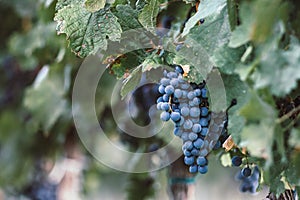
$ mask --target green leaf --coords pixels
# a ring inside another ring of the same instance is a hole
[[[53,71],[49,75],[49,67],[44,67],[40,72],[37,77],[33,85],[27,89],[25,95],[23,104],[25,108],[26,108],[31,112],[33,120],[35,120],[40,123],[46,134],[61,115],[67,111],[68,106],[67,101],[64,97],[66,91],[64,89],[64,82],[61,78],[61,75],[57,72]]]
[[[138,66],[140,67],[135,68],[129,76],[124,80],[123,85],[121,89],[121,93],[122,99],[130,92],[136,88],[136,87],[140,82],[142,74],[142,66]]]
[[[119,22],[121,26],[123,31],[125,31],[133,29],[142,28],[142,25],[139,23],[138,18],[138,11],[133,9],[131,6],[127,5],[117,5],[116,10],[118,12],[114,12],[115,16],[118,18],[118,22]]]
[[[100,9],[104,8],[106,1],[107,0],[85,0],[84,4],[85,4],[86,9],[91,12],[95,12],[100,10]]]
[[[246,147],[249,152],[251,156],[261,157],[265,158],[270,161],[271,159],[272,161],[272,148],[271,141],[273,141],[273,137],[274,125],[270,124],[269,122],[265,120],[261,120],[258,124],[251,124],[244,127],[241,133],[241,142],[238,144],[242,147]]]
[[[229,47],[234,48],[238,47],[244,44],[245,44],[251,40],[251,26],[253,25],[254,21],[254,19],[251,12],[248,11],[251,10],[249,3],[243,3],[241,6],[240,11],[240,15],[241,25],[236,27],[232,34],[229,44]]]
[[[257,94],[255,91],[250,91],[250,96],[248,102],[239,110],[239,114],[246,118],[249,122],[257,122],[262,120],[266,120],[270,122],[274,122],[277,115],[273,107],[268,104],[261,99]]]
[[[206,22],[200,26],[195,27],[191,29],[190,33],[187,36],[187,38],[185,44],[196,48],[199,46],[203,48],[206,52],[208,55],[212,56],[215,52],[218,49],[224,45],[226,45],[229,40],[231,32],[229,23],[228,19],[227,8],[225,7],[218,13],[216,13],[206,20]],[[201,57],[199,58],[200,57],[196,58],[201,60]],[[197,52],[197,49],[195,49],[195,52]],[[208,59],[210,58],[205,58]]]
[[[159,10],[159,1],[157,0],[149,0],[147,5],[145,5],[138,17],[139,22],[144,26],[147,30],[154,31],[154,30],[156,26],[156,20]]]
[[[55,34],[55,23],[51,23],[47,24],[39,23],[30,30],[30,31],[25,34],[13,34],[8,43],[10,52],[20,60],[22,64],[21,67],[27,70],[35,68],[38,62],[38,58],[34,55],[38,50],[49,47],[49,44],[51,44],[51,48],[59,50],[61,43],[57,38]]]
[[[201,0],[199,5],[197,13],[190,18],[186,23],[183,31],[182,36],[184,36],[188,34],[191,28],[192,28],[198,23],[200,19],[205,18],[206,18],[209,16],[214,14],[215,15],[221,12],[226,5],[226,0]],[[204,24],[208,22],[206,20]]]
[[[188,34],[185,42],[185,46],[177,53],[175,59],[177,60],[184,59],[192,66],[189,75],[189,80],[196,83],[200,82],[204,79],[206,79],[208,73],[212,70],[213,66],[216,66],[212,58],[218,49],[227,44],[229,40],[230,34],[230,27],[228,19],[227,9],[225,5],[221,11],[212,15],[206,19],[205,23],[200,26],[195,27],[191,29],[189,34]]]
[[[299,66],[300,62],[300,45],[298,39],[291,37],[289,49],[285,51],[278,48],[276,41],[270,43],[270,47],[268,46],[262,47],[259,52],[262,52],[261,58],[260,65],[253,75],[253,79],[255,82],[255,88],[262,88],[269,87],[273,95],[280,96],[284,96],[289,93],[295,88],[297,87],[297,82],[300,78],[300,70]]]
[[[291,184],[300,186],[300,178],[299,180],[300,174],[300,167],[299,169],[300,163],[300,155],[298,152],[298,154],[294,156],[288,164],[290,165],[288,167],[285,171],[285,176],[288,182]]]
[[[276,0],[272,1],[272,5],[268,0],[257,0],[255,1],[246,1],[241,4],[240,15],[241,25],[237,27],[232,33],[232,37],[229,44],[230,47],[238,47],[250,41],[252,41],[258,44],[263,44],[272,34],[273,30],[277,23],[279,18],[283,18],[287,15],[286,9],[286,5],[281,2],[280,0]]]
[[[227,45],[223,46],[216,51],[212,58],[213,63],[219,68],[221,72],[228,74],[232,74],[238,66],[238,62],[239,63],[245,49],[243,47],[237,48],[229,48]]]
[[[70,43],[69,43],[72,50],[77,56],[81,57],[85,57],[91,54],[95,54],[99,49],[106,50],[107,46],[107,38],[112,41],[119,41],[121,36],[121,27],[116,18],[110,11],[106,9],[102,9],[96,12],[92,13],[82,7],[80,3],[76,4],[72,4],[64,7],[57,12],[54,19],[57,23],[57,30],[58,34],[65,33]]]
[[[238,11],[237,13],[238,5],[238,1],[236,0],[227,0],[227,4],[229,19],[230,24],[231,28],[231,30],[234,30],[238,22]]]
[[[81,4],[83,3],[82,0],[57,0],[55,11],[57,11],[63,8],[72,4]]]

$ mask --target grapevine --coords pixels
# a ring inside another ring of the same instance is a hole
[[[15,0],[0,2],[0,14],[2,18],[0,64],[0,199],[126,199],[130,200],[161,199],[187,200],[198,199],[243,199],[298,200],[300,193],[300,5],[297,0],[140,0],[116,1],[92,0],[50,0],[44,1]]]

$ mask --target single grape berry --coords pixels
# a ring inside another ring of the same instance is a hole
[[[244,167],[246,168],[243,168],[241,172],[244,177],[249,177],[251,174],[251,169],[248,167]]]
[[[179,121],[181,118],[180,113],[178,112],[172,112],[170,116],[171,119],[175,122]]]
[[[237,166],[237,167],[241,165],[242,163],[242,158],[239,156],[233,156],[232,159],[232,164],[233,166]]]
[[[170,114],[167,112],[165,111],[161,113],[160,117],[162,121],[168,121],[170,118]]]

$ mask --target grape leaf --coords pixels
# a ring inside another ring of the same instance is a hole
[[[295,38],[291,38],[290,42],[289,49],[285,51],[278,48],[276,44],[270,47],[267,46],[262,48],[260,52],[264,52],[261,59],[260,63],[260,67],[257,69],[253,75],[253,79],[255,82],[255,87],[258,88],[270,87],[272,94],[279,96],[283,96],[289,93],[293,89],[297,87],[297,82],[300,78],[300,70],[299,66],[300,62],[300,46],[299,41]]]
[[[207,19],[205,23],[200,26],[199,26],[192,28],[186,39],[186,45],[188,45],[192,47],[196,47],[201,46],[206,52],[210,57],[214,54],[216,50],[224,45],[226,45],[229,40],[231,32],[229,23],[228,19],[227,10],[225,6],[219,13],[215,13],[215,14],[210,17],[212,18]],[[197,49],[195,49],[195,52],[197,52]],[[201,58],[196,58],[201,60]],[[208,59],[210,58],[205,58]]]
[[[67,111],[66,109],[68,105],[67,101],[64,97],[66,91],[64,89],[64,82],[61,78],[59,72],[49,74],[49,67],[44,67],[39,73],[33,85],[27,89],[25,95],[23,104],[25,108],[26,108],[31,112],[33,119],[40,123],[46,134],[60,116]]]
[[[228,133],[232,135],[233,139],[236,143],[239,143],[240,139],[240,134],[245,124],[245,118],[237,113],[237,111],[247,103],[249,96],[248,86],[243,82],[240,79],[238,75],[230,75],[222,74],[222,78],[226,92],[226,96],[227,106],[229,106],[230,105],[232,100],[235,99],[237,100],[237,105],[233,106],[229,111],[229,116]]]
[[[118,22],[119,22],[121,26],[123,31],[125,31],[138,28],[142,28],[142,27],[138,20],[138,11],[133,9],[131,6],[127,5],[117,5],[116,7],[116,11],[118,12],[114,12],[114,15],[118,18]]]
[[[86,9],[91,12],[95,12],[103,8],[104,8],[106,1],[107,0],[85,0],[85,3],[84,1]]]
[[[200,82],[202,78],[206,79],[207,74],[211,71],[213,66],[215,66],[212,58],[218,49],[227,44],[229,40],[230,36],[230,27],[228,19],[227,9],[225,5],[221,11],[212,15],[207,19],[206,19],[205,23],[199,26],[192,28],[186,38],[185,45],[191,48],[182,48],[175,56],[184,58],[189,61],[190,65],[194,66],[189,73],[189,78],[194,82]],[[198,78],[192,74],[202,75]]]
[[[57,30],[58,34],[65,33],[69,42],[70,47],[75,54],[80,57],[85,57],[91,54],[95,54],[99,49],[106,50],[107,46],[107,38],[113,41],[119,41],[121,36],[121,27],[116,18],[110,11],[106,9],[102,9],[96,12],[92,13],[83,8],[79,2],[78,4],[72,4],[64,7],[57,12],[54,19],[57,23]]]
[[[249,94],[251,96],[247,98],[248,100],[248,102],[239,110],[239,114],[243,116],[250,122],[256,122],[261,120],[265,120],[271,122],[269,123],[274,122],[277,115],[273,107],[271,106],[261,99],[255,91],[251,90]]]
[[[238,66],[238,62],[239,63],[244,51],[245,51],[244,47],[236,48],[231,48],[226,45],[218,49],[212,57],[212,60],[215,65],[219,68],[221,72],[228,74],[232,74]]]
[[[57,0],[55,11],[57,11],[69,5],[74,4],[82,4],[82,0]]]
[[[200,4],[199,5],[197,13],[190,18],[186,23],[183,31],[182,36],[186,36],[189,32],[191,28],[192,28],[198,23],[200,19],[205,18],[213,14],[219,13],[225,6],[226,8],[226,0],[201,0]]]
[[[274,0],[271,5],[270,2],[266,0],[260,0],[262,1],[258,1],[242,2],[239,14],[240,12],[241,25],[236,28],[232,33],[232,37],[229,44],[230,47],[238,47],[250,41],[252,41],[257,44],[264,43],[272,34],[273,30],[276,25],[277,20],[275,19],[281,18],[285,18],[286,14],[286,5],[282,4],[280,0]]]
[[[154,31],[154,30],[156,26],[156,20],[159,10],[159,1],[157,0],[149,0],[147,6],[146,4],[140,13],[138,17],[139,22],[144,26],[147,30]]]
[[[274,126],[268,122],[264,120],[262,120],[257,124],[252,124],[245,126],[240,134],[241,134],[241,142],[238,144],[242,147],[246,147],[250,154],[251,155],[253,156],[266,158],[267,160],[271,160],[272,156],[272,145],[270,145],[270,142],[273,141],[273,136]]]
[[[22,63],[21,67],[27,70],[35,68],[38,62],[38,58],[33,54],[43,48],[48,48],[50,43],[53,49],[59,49],[61,44],[55,35],[55,25],[56,24],[52,23],[47,24],[39,23],[30,30],[30,31],[25,34],[13,34],[8,43],[9,47],[10,53],[18,58]]]
[[[131,91],[133,91],[135,88],[140,82],[142,74],[142,66],[138,66],[140,67],[135,68],[129,76],[124,80],[123,85],[121,89],[121,93],[122,99]]]
[[[227,4],[229,19],[230,24],[231,28],[231,30],[234,30],[238,22],[238,15],[237,11],[238,1],[236,0],[227,0]]]

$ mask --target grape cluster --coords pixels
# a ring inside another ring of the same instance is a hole
[[[25,193],[26,196],[33,200],[56,200],[58,199],[57,196],[58,185],[51,182],[47,180],[40,180],[40,181],[32,183],[32,185],[27,190]]]
[[[248,166],[244,168],[237,174],[236,179],[241,181],[240,190],[242,192],[247,192],[247,191],[251,193],[256,193],[257,187],[258,189],[259,182],[260,172],[257,166],[254,167],[253,172]]]
[[[225,120],[225,113],[214,113],[209,111],[209,106],[207,94],[207,90],[205,87],[205,82],[198,84],[185,82],[183,75],[184,71],[180,66],[176,65],[175,68],[175,72],[171,71],[171,72],[164,71],[164,77],[160,80],[160,84],[158,90],[161,95],[157,100],[157,109],[162,111],[160,117],[162,121],[167,121],[171,119],[175,123],[174,134],[182,139],[183,143],[182,149],[184,156],[184,163],[189,166],[190,173],[200,172],[202,174],[206,173],[208,169],[207,164],[208,164],[207,155],[212,149],[221,147],[220,134],[224,128]],[[209,130],[209,125],[211,126]]]

